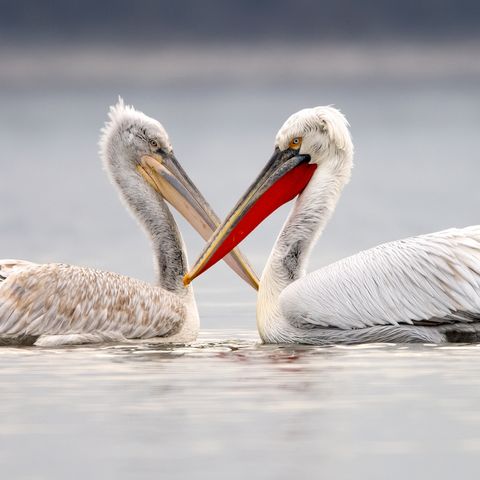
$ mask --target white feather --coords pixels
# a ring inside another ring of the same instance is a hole
[[[285,288],[279,299],[282,312],[290,320],[299,317],[313,324],[319,323],[340,328],[362,328],[374,325],[399,324],[413,324],[417,321],[428,320],[441,324],[444,318],[456,312],[480,312],[480,291],[477,286],[480,277],[462,262],[461,258],[457,253],[459,249],[459,240],[467,238],[480,246],[480,226],[474,236],[468,230],[450,230],[385,244],[339,261],[305,276]],[[419,275],[415,272],[428,272],[436,267],[427,264],[423,254],[431,251],[446,239],[443,250],[446,256],[432,256],[439,270],[453,260],[451,273],[440,278],[435,275]],[[475,265],[480,268],[480,251]],[[385,300],[386,292],[395,303]]]
[[[309,155],[317,167],[312,179],[297,200],[276,242],[261,278],[257,308],[257,323],[261,337],[265,342],[342,343],[356,343],[366,341],[447,341],[449,333],[470,333],[475,341],[480,339],[480,226],[449,230],[387,243],[336,262],[305,276],[309,252],[333,213],[343,188],[349,179],[353,163],[353,147],[345,117],[332,107],[317,107],[298,112],[290,117],[280,129],[276,138],[276,146],[282,150],[286,148],[293,137],[302,137],[301,153]],[[285,260],[292,251],[296,251],[297,264],[292,267],[290,260],[287,267]]]

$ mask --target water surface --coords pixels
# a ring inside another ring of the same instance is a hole
[[[459,346],[451,347],[382,345],[343,347],[261,346],[255,332],[242,330],[206,330],[192,346],[170,347],[142,344],[54,349],[26,348],[0,348],[0,389],[1,393],[0,466],[3,477],[20,479],[89,478],[135,479],[139,478],[200,479],[221,478],[240,479],[339,478],[399,479],[412,478],[477,478],[480,449],[480,383],[479,346]]]

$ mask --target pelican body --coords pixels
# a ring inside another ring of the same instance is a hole
[[[187,270],[187,257],[180,233],[165,200],[173,205],[206,240],[219,223],[219,219],[176,160],[167,132],[159,122],[128,106],[120,99],[118,104],[110,109],[109,119],[102,132],[100,147],[104,165],[123,200],[146,231],[152,242],[157,279],[155,285],[113,273],[82,267],[60,264],[38,264],[17,260],[0,260],[0,344],[32,344],[44,346],[155,338],[164,342],[190,342],[196,338],[199,327],[199,317],[192,288],[183,286],[182,279]],[[254,287],[258,284],[255,274],[238,251],[226,261],[244,280]]]
[[[306,270],[309,254],[332,214],[344,187],[349,182],[353,160],[353,146],[345,117],[336,109],[329,107],[317,107],[296,112],[286,121],[277,134],[274,153],[270,161],[210,240],[195,265],[183,281],[187,284],[218,261],[240,242],[265,218],[282,204],[296,198],[293,208],[276,241],[260,280],[257,307],[257,326],[262,340],[267,343],[350,344],[369,342],[420,342],[424,343],[473,342],[480,340],[480,226],[449,230],[387,243],[344,259],[308,274]]]

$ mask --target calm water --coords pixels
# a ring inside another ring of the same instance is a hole
[[[2,478],[35,479],[78,478],[253,478],[257,479],[324,478],[478,478],[480,446],[480,347],[385,346],[339,348],[260,346],[255,329],[255,295],[221,264],[198,279],[195,286],[204,331],[194,346],[173,348],[144,345],[127,345],[50,350],[4,348],[0,350],[0,466]],[[227,213],[270,156],[275,132],[290,113],[306,106],[332,103],[341,108],[351,122],[356,151],[356,167],[335,215],[312,256],[312,269],[386,240],[480,222],[478,133],[480,129],[480,82],[478,76],[438,78],[424,66],[419,79],[405,73],[401,80],[379,79],[373,73],[356,80],[345,71],[339,79],[322,77],[321,62],[315,78],[297,78],[292,71],[282,84],[277,56],[269,63],[277,65],[276,75],[268,75],[268,64],[260,79],[248,77],[254,70],[242,69],[244,83],[211,79],[206,71],[179,81],[161,82],[161,71],[152,82],[145,73],[137,84],[132,68],[123,80],[115,75],[88,83],[88,73],[78,82],[72,81],[80,71],[88,72],[88,58],[76,59],[74,72],[59,83],[47,70],[56,68],[53,61],[43,70],[28,60],[28,74],[15,76],[15,61],[3,58],[0,80],[0,257],[23,258],[41,262],[58,261],[89,265],[152,280],[150,247],[135,223],[128,217],[103,173],[97,154],[98,131],[116,94],[163,122],[170,134],[177,156],[221,217]],[[247,240],[243,248],[259,273],[289,206],[276,213]],[[192,260],[200,251],[203,243],[181,219],[179,223]],[[395,62],[395,73],[406,70]]]
[[[480,453],[480,351],[478,346],[448,347],[382,345],[332,348],[260,346],[254,332],[237,330],[206,330],[193,346],[170,348],[148,345],[125,345],[54,350],[5,348],[0,351],[1,426],[0,431],[0,467],[6,478],[122,478],[220,478],[243,479],[336,478],[341,479],[478,478],[478,457]]]

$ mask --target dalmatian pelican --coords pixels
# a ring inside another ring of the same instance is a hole
[[[262,340],[267,343],[347,344],[374,342],[421,342],[425,343],[470,342],[480,341],[480,226],[447,230],[383,244],[306,274],[306,266],[312,247],[321,234],[333,212],[343,188],[350,179],[353,157],[353,147],[346,119],[339,111],[331,107],[317,107],[299,111],[288,118],[277,134],[273,156],[255,181],[211,238],[192,270],[183,278],[186,285],[222,258],[278,207],[296,197],[293,208],[276,241],[260,280],[257,305],[257,326]]]
[[[55,263],[39,264],[18,260],[0,260],[0,344],[33,344],[39,346],[52,346],[155,338],[164,342],[190,342],[196,338],[199,327],[199,318],[193,290],[183,286],[182,279],[187,270],[187,257],[180,233],[165,200],[175,207],[204,238],[208,239],[220,222],[218,218],[175,158],[167,132],[159,122],[127,105],[120,98],[118,103],[110,108],[109,119],[102,131],[100,142],[100,154],[112,182],[118,189],[123,200],[151,238],[158,281],[154,285],[113,273],[82,267]],[[257,277],[243,256],[237,251],[226,261],[232,269],[253,287],[258,288]]]

